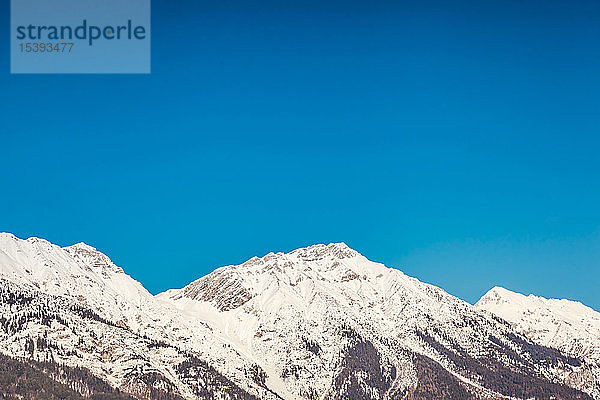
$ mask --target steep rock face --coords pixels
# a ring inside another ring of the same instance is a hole
[[[82,243],[63,248],[39,238],[19,239],[10,234],[0,233],[0,263],[2,276],[7,279],[49,294],[77,298],[79,302],[92,308],[114,321],[121,321],[134,329],[141,330],[152,323],[148,320],[144,321],[138,306],[152,301],[153,296],[138,282],[127,275],[106,256],[95,249]]]
[[[475,307],[480,310],[484,310],[498,316],[511,323],[515,330],[537,344],[555,348],[573,357],[577,357],[585,360],[586,364],[581,373],[577,376],[572,377],[571,383],[585,389],[596,396],[600,396],[600,313],[578,302],[562,299],[548,299],[532,295],[527,296],[499,287],[494,287],[477,302]]]
[[[140,285],[111,262],[109,258],[91,247],[83,244],[62,248],[41,239],[33,238],[22,240],[8,234],[1,234],[0,239],[0,353],[40,362],[54,362],[73,367],[84,367],[113,386],[141,399],[200,398],[211,399],[217,397],[232,399],[277,398],[271,392],[256,382],[257,366],[242,356],[226,342],[211,334],[206,324],[189,321],[174,308],[157,300]],[[189,378],[199,374],[203,380]],[[226,364],[227,377],[221,372]]]
[[[502,320],[487,314],[433,286],[421,282],[398,271],[370,261],[342,243],[298,249],[287,254],[279,253],[251,259],[241,265],[223,267],[182,289],[165,292],[159,298],[174,305],[187,315],[205,321],[221,335],[237,345],[241,352],[261,365],[268,374],[267,384],[284,398],[342,398],[349,393],[363,393],[364,398],[422,398],[420,388],[426,376],[423,371],[435,371],[444,376],[449,393],[467,393],[474,398],[503,396],[544,398],[551,395],[563,399],[586,398],[585,394],[566,386],[565,376],[575,379],[581,374],[580,361],[527,341]],[[361,353],[361,363],[351,362]]]
[[[505,320],[462,301],[435,287],[369,260],[342,243],[315,246],[253,258],[240,265],[223,267],[181,289],[173,289],[154,297],[103,254],[83,243],[63,248],[37,238],[22,240],[8,234],[0,234],[0,352],[36,363],[56,363],[67,368],[83,368],[116,390],[139,399],[351,399],[468,399],[493,398],[588,399],[598,395],[590,381],[597,385],[590,361],[528,339]]]
[[[489,311],[514,324],[523,334],[542,345],[556,347],[569,353],[588,358],[600,359],[600,313],[578,302],[561,299],[548,299],[532,295],[527,296],[496,286],[483,296],[476,304],[476,308]]]

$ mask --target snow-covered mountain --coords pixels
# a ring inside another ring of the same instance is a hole
[[[62,248],[39,238],[19,239],[12,235],[2,233],[0,240],[0,352],[12,356],[64,363],[72,367],[84,367],[111,385],[142,398],[172,398],[168,396],[195,398],[197,392],[209,398],[215,393],[227,392],[226,398],[276,398],[260,381],[261,370],[240,355],[226,343],[211,334],[211,328],[204,323],[190,321],[171,306],[158,300],[139,284],[111,262],[108,257],[89,246],[81,244]],[[228,377],[221,375],[213,366],[227,364]]]
[[[593,366],[590,376],[586,377],[584,385],[588,386],[588,390],[596,393],[600,392],[600,313],[578,302],[564,299],[548,299],[532,295],[527,296],[499,287],[494,287],[477,302],[475,308],[488,311],[510,322],[517,331],[540,345],[557,348],[566,354],[585,359],[588,365]]]
[[[82,367],[112,387],[141,399],[185,398],[190,399],[460,399],[498,398],[583,399],[599,398],[597,366],[591,358],[555,343],[541,342],[499,316],[467,303],[435,287],[368,259],[341,243],[315,246],[253,258],[240,265],[222,267],[180,289],[171,289],[154,297],[95,248],[82,244],[62,248],[38,238],[22,240],[8,234],[0,234],[0,352],[23,360],[52,361],[71,368]]]

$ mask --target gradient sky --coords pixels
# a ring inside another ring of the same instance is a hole
[[[9,75],[8,27],[0,44],[0,156],[0,229],[22,237],[39,236],[61,245],[84,241],[102,250],[153,293],[183,285],[219,267],[273,251],[287,251],[310,244],[344,241],[371,259],[395,267],[473,303],[495,284],[524,293],[578,299],[600,311],[600,3],[596,1],[357,2],[353,1],[252,2],[233,1],[153,0],[152,75]],[[2,2],[2,19],[9,26],[9,4]]]

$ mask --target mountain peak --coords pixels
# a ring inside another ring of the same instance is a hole
[[[83,250],[83,251],[92,252],[98,252],[98,250],[94,247],[87,244],[83,242],[80,242],[70,246],[65,246],[64,249]]]
[[[569,354],[586,357],[592,359],[596,362],[600,361],[600,313],[580,302],[564,299],[545,298],[531,294],[525,295],[496,286],[483,296],[475,305],[476,309],[487,311],[511,323],[515,329],[535,342],[542,345],[556,348]]]
[[[278,293],[288,300],[296,295],[300,303],[305,290],[312,291],[315,286],[331,285],[330,291],[342,290],[342,286],[352,286],[351,281],[360,286],[362,281],[372,280],[374,282],[384,276],[388,269],[381,264],[371,262],[343,242],[326,244],[318,244],[296,249],[288,253],[272,252],[262,257],[253,257],[241,264],[221,267],[181,289],[162,294],[170,298],[179,299],[186,297],[195,300],[211,302],[221,311],[229,310],[239,307],[263,292]]]
[[[55,359],[78,366],[87,367],[125,391],[133,391],[144,398],[196,399],[198,393],[206,393],[208,398],[241,398],[275,400],[360,398],[370,400],[394,397],[422,397],[421,386],[432,389],[430,398],[524,398],[591,399],[580,388],[596,395],[600,347],[600,317],[559,300],[546,300],[533,296],[524,296],[501,287],[493,287],[480,302],[488,309],[506,312],[505,323],[436,287],[369,260],[343,243],[322,244],[255,257],[239,265],[222,267],[180,289],[170,290],[154,297],[93,246],[81,243],[62,248],[37,238],[22,240],[5,233],[0,236],[0,298],[0,318],[18,330],[3,329],[0,352],[38,359]],[[141,381],[183,396],[158,396],[144,390]],[[560,349],[551,349],[527,342],[519,333],[538,343]]]
[[[27,242],[32,244],[41,243],[43,244],[52,245],[52,243],[45,239],[33,236],[26,239],[21,239],[15,235],[11,233],[7,232],[0,232],[0,241],[5,242]]]
[[[502,299],[511,298],[517,297],[522,295],[516,292],[513,292],[501,286],[495,286],[492,288],[481,297],[478,303],[483,302],[501,301]]]
[[[21,239],[13,234],[6,232],[2,232],[0,235],[0,244],[6,250],[10,249],[14,250],[16,249],[20,249],[23,245],[36,247],[42,251],[50,250],[58,247],[47,240],[42,238],[32,236],[26,239]]]
[[[339,243],[319,244],[297,249],[289,253],[288,254],[297,256],[308,261],[324,258],[328,256],[341,259],[354,257],[360,255],[360,253],[352,249],[343,242],[337,242]]]
[[[0,240],[17,240],[17,238],[14,234],[7,232],[0,232]]]
[[[340,265],[336,261],[353,258],[361,255],[360,253],[352,249],[342,242],[337,243],[323,244],[317,244],[295,249],[287,253],[279,252],[275,253],[271,252],[261,257],[255,256],[238,265],[232,265],[219,268],[219,270],[227,270],[231,269],[235,270],[251,268],[252,269],[259,267],[264,270],[270,270],[269,266],[273,267],[298,265],[298,261],[307,263],[323,261],[318,264],[329,265]]]

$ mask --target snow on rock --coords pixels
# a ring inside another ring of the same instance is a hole
[[[528,337],[543,345],[559,348],[571,354],[600,360],[600,313],[579,302],[563,299],[548,299],[530,294],[526,296],[522,294],[513,292],[501,287],[494,287],[476,303],[476,308],[489,311],[514,324],[518,330]]]
[[[499,367],[489,368],[488,363],[504,365],[506,376],[515,373],[514,381],[528,379],[532,385],[541,387],[547,383],[536,378],[523,378],[509,363],[515,363],[525,370],[537,369],[526,352],[538,353],[556,365],[556,369],[546,371],[547,376],[579,376],[571,364],[576,362],[556,353],[546,354],[546,349],[533,346],[514,334],[510,327],[438,288],[407,276],[400,271],[369,260],[341,242],[327,245],[316,245],[286,253],[270,253],[263,257],[254,257],[240,265],[222,267],[181,289],[165,292],[156,297],[174,305],[189,318],[204,321],[214,329],[215,334],[232,343],[247,357],[256,361],[268,374],[267,382],[284,398],[346,398],[348,388],[357,383],[355,390],[371,393],[370,398],[380,398],[386,393],[409,393],[417,387],[424,368],[430,368],[440,373],[439,379],[448,385],[440,395],[467,393],[473,396],[493,397],[499,394],[516,395],[522,389],[495,381]],[[374,370],[343,372],[350,353],[360,357],[367,366],[372,362],[378,365]],[[360,377],[380,370],[381,375],[376,382],[366,381]],[[566,389],[554,388],[559,392]]]
[[[494,287],[488,292],[476,303],[475,307],[480,310],[485,310],[494,314],[511,323],[517,331],[540,345],[556,348],[570,355],[586,359],[590,369],[583,385],[591,392],[600,393],[600,313],[579,302],[565,299],[549,299],[531,294],[527,296],[501,287]]]
[[[473,306],[435,287],[368,259],[343,243],[320,244],[284,253],[270,253],[262,257],[254,257],[242,264],[222,267],[180,289],[171,289],[154,297],[97,249],[83,243],[63,248],[37,238],[22,240],[10,234],[0,234],[0,352],[43,360],[50,358],[72,366],[83,366],[106,381],[142,399],[163,396],[181,396],[188,399],[416,399],[543,398],[549,394],[559,400],[600,398],[594,364],[565,347],[566,354],[556,349],[561,343],[536,341],[498,316]],[[574,318],[583,310],[564,310]],[[518,314],[522,303],[509,312]]]

